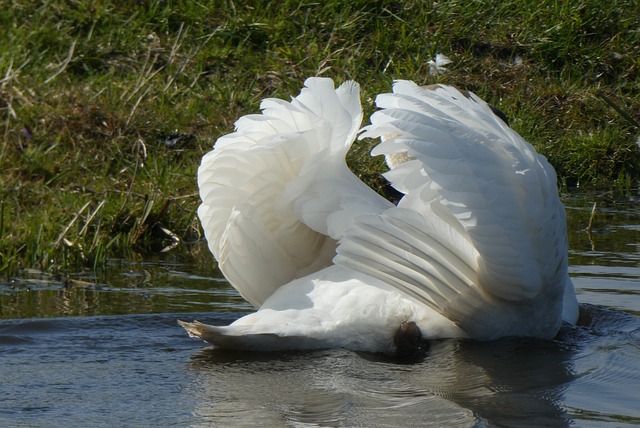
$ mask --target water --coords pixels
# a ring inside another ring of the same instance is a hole
[[[105,272],[73,274],[73,282],[31,271],[0,287],[0,427],[170,426],[356,426],[360,427],[411,426],[483,427],[488,426],[640,426],[640,207],[634,195],[619,200],[604,193],[595,195],[577,194],[564,197],[569,215],[571,272],[579,297],[592,316],[588,327],[565,327],[556,341],[511,339],[488,343],[447,340],[434,342],[424,359],[405,364],[381,356],[340,350],[275,353],[242,353],[214,350],[197,340],[188,338],[175,319],[197,319],[214,324],[227,324],[252,309],[208,266],[209,257],[204,246],[191,247],[188,254],[169,255],[137,262],[113,261]],[[599,203],[590,236],[585,230],[595,200]]]

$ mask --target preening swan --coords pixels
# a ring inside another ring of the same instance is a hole
[[[491,340],[507,336],[555,337],[562,321],[576,323],[579,308],[568,272],[565,212],[558,195],[555,173],[551,165],[501,119],[489,105],[474,95],[442,84],[423,88],[410,81],[395,81],[392,93],[378,95],[370,125],[361,129],[362,113],[357,82],[347,82],[335,89],[332,79],[310,77],[299,95],[289,102],[268,98],[261,103],[262,113],[240,117],[234,132],[218,139],[213,150],[204,156],[197,175],[202,203],[198,211],[210,249],[228,281],[258,310],[225,327],[179,321],[190,334],[222,348],[268,350],[342,347],[361,351],[395,353],[409,338],[465,338]],[[360,131],[359,138],[381,138],[371,155],[384,155],[391,170],[383,175],[403,196],[396,207],[367,186],[347,168],[344,157]]]

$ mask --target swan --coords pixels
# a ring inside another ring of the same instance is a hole
[[[192,335],[221,348],[264,351],[344,347],[350,350],[394,354],[425,339],[460,338],[488,341],[508,336],[554,338],[562,322],[577,323],[578,305],[568,272],[565,210],[559,198],[555,171],[543,156],[506,124],[496,110],[472,93],[444,85],[422,87],[410,81],[395,81],[392,93],[378,94],[371,124],[361,129],[362,113],[358,84],[350,80],[336,88],[331,78],[308,78],[299,95],[290,100],[264,99],[259,113],[240,117],[233,132],[218,139],[212,151],[204,155],[197,174],[201,202],[198,211],[208,245],[227,281],[258,310],[224,326],[178,321]],[[345,164],[346,153],[357,138],[380,138],[371,155],[383,155],[390,169],[384,176],[403,196],[395,206],[363,183]]]

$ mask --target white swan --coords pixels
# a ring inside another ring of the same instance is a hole
[[[558,196],[555,172],[548,162],[492,111],[490,106],[472,94],[447,86],[420,87],[409,81],[396,81],[392,93],[377,96],[378,109],[360,137],[382,137],[372,155],[384,155],[391,169],[384,176],[404,195],[396,207],[356,178],[346,165],[345,156],[359,130],[362,118],[358,84],[348,81],[335,90],[332,79],[309,78],[300,94],[290,102],[268,98],[261,103],[262,114],[244,116],[236,124],[236,131],[220,138],[203,160],[197,175],[202,202],[198,212],[211,250],[228,281],[259,310],[223,327],[179,321],[188,333],[220,347],[255,350],[299,349],[341,347],[363,351],[393,353],[409,338],[469,338],[486,341],[508,336],[554,337],[562,321],[577,322],[578,304],[567,271],[567,244],[564,208]]]

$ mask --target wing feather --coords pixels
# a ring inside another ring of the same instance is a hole
[[[382,142],[371,153],[389,155],[404,152],[412,160],[384,175],[397,189],[405,194],[398,206],[428,214],[436,205],[449,212],[465,230],[478,253],[478,281],[484,291],[502,299],[517,301],[534,298],[550,283],[559,283],[563,273],[559,271],[566,262],[566,231],[563,207],[558,196],[555,172],[545,159],[496,115],[486,103],[471,93],[463,93],[451,87],[421,88],[411,82],[399,81],[394,86],[394,93],[379,95],[375,103],[383,109],[373,114],[371,123],[360,137],[382,137]]]
[[[477,253],[465,232],[455,224],[449,224],[447,216],[441,217],[434,215],[427,217],[419,213],[401,208],[392,208],[379,215],[374,214],[359,217],[356,225],[350,229],[341,240],[337,250],[338,255],[333,259],[336,264],[347,266],[384,281],[445,316],[455,322],[461,322],[470,315],[463,308],[464,300],[473,300],[484,301],[481,290],[477,287]]]
[[[261,114],[245,115],[237,121],[235,132],[218,138],[213,150],[204,156],[198,172],[198,183],[202,203],[198,211],[209,246],[222,272],[243,297],[258,307],[279,287],[305,274],[329,265],[335,253],[336,241],[351,223],[354,216],[367,211],[381,211],[388,208],[388,203],[365,185],[350,172],[345,162],[345,156],[357,133],[362,119],[358,84],[349,81],[336,89],[330,79],[312,78],[307,80],[300,94],[289,102],[277,99],[266,99],[261,102]]]

